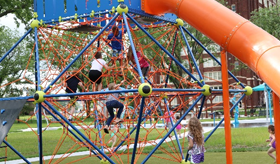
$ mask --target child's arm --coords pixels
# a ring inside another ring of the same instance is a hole
[[[188,136],[189,140],[189,143],[188,150],[191,150],[193,147],[193,140],[189,137]]]
[[[106,64],[105,63],[104,68],[107,70],[111,69],[115,66],[109,66]]]
[[[122,85],[123,82],[124,84],[125,80],[123,80],[119,83],[121,84],[116,85],[116,89],[117,87],[120,91],[121,89],[122,88],[118,88]]]
[[[269,139],[266,140],[266,142],[270,142],[271,133],[269,136]]]

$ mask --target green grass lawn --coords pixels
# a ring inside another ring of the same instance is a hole
[[[273,164],[274,161],[265,153],[267,152],[234,152],[232,153],[233,157],[233,164]],[[204,163],[207,164],[226,164],[226,153],[222,153],[206,152],[205,155],[205,159]],[[163,157],[164,159],[166,155],[162,154],[155,154],[157,155],[151,157],[146,163],[147,164],[176,164],[181,163],[178,161],[167,161],[162,159]],[[96,157],[83,156],[84,159],[80,161],[77,161],[77,163],[90,164],[96,164],[100,163],[100,160]],[[60,163],[64,164],[72,162],[78,159],[76,158],[78,157],[71,157],[63,159]],[[131,158],[131,154],[128,159],[127,156],[121,156],[120,158],[122,159],[123,163],[130,163]],[[145,159],[146,155],[140,155],[137,160],[137,164],[139,164]],[[112,158],[115,163],[119,163],[116,159]],[[32,164],[39,164],[39,162],[35,162]],[[52,161],[54,164],[55,159],[54,161]]]
[[[231,128],[232,142],[232,147],[234,164],[238,161],[241,163],[247,160],[246,163],[253,163],[258,157],[264,164],[266,160],[274,162],[265,154],[268,148],[265,141],[268,137],[267,127],[260,127],[258,128]],[[62,128],[58,130],[48,131],[43,131],[43,151],[44,155],[61,154],[74,151],[86,151],[89,149],[79,145],[80,143],[70,135],[68,131]],[[19,132],[18,129],[24,129],[26,125],[22,123],[14,124],[8,137],[8,142],[26,157],[38,157],[38,148],[37,137],[34,132]],[[225,158],[225,142],[224,129],[218,129],[208,140],[205,145],[207,151],[206,155],[207,163],[211,163],[220,162],[224,164]],[[176,141],[162,144],[159,149],[155,152],[155,156],[159,156],[173,160],[177,159],[180,160],[180,155]],[[140,136],[140,142],[142,142],[145,136],[149,140],[154,140],[160,138],[166,134],[165,129],[153,129],[147,130],[141,127]],[[82,132],[92,140],[94,144],[99,145],[100,143],[99,137],[96,135],[97,130],[95,128],[91,133],[85,133],[82,129]],[[140,161],[142,161],[146,153],[146,155],[153,150],[154,146],[150,146],[141,149],[142,156],[138,156]],[[18,159],[19,157],[8,148],[8,160]],[[165,163],[166,160],[160,160],[160,158],[151,157],[148,163]],[[180,139],[180,141],[184,153],[186,153],[187,142],[186,138]],[[118,138],[123,138],[129,132],[122,128],[118,134]],[[110,135],[104,135],[102,131],[102,136],[105,136],[101,143],[105,143],[109,146],[107,143],[110,139]],[[121,157],[123,162],[126,163],[127,159],[132,159],[126,155],[129,154],[125,151]],[[127,145],[127,142],[134,143],[135,132],[131,136],[131,140],[126,141],[123,145]],[[91,161],[96,160],[98,161],[96,157],[91,158],[85,157],[84,163],[87,163],[87,160]],[[77,157],[67,159],[61,163],[67,163],[67,161],[75,160],[83,157]],[[5,155],[4,149],[0,149],[0,157]],[[31,127],[36,127],[35,120]],[[122,140],[118,140],[117,145]],[[131,148],[128,153],[132,153]],[[168,164],[173,162],[168,160]],[[50,125],[54,126],[57,124],[52,124]],[[256,154],[263,154],[261,155],[254,155]],[[160,136],[159,133],[163,133]],[[113,159],[117,161],[117,158]],[[205,137],[209,134],[207,133]]]

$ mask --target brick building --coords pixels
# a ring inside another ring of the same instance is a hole
[[[250,20],[251,12],[261,7],[262,8],[268,7],[274,5],[276,5],[277,1],[278,0],[226,0],[227,5],[235,12],[239,14],[245,18]]]
[[[233,74],[236,77],[246,86],[251,86],[252,88],[259,85],[264,82],[252,71],[232,55],[228,53],[227,58],[228,64],[228,68]],[[251,12],[261,7],[268,7],[276,4],[278,0],[226,0],[226,4],[235,12],[247,19],[250,19]],[[221,80],[221,67],[215,62],[206,55],[204,57],[205,62],[199,65],[201,72],[204,76],[205,83],[216,89],[222,89],[222,83],[217,81]],[[250,96],[246,96],[238,106],[245,110],[245,115],[246,115],[251,111],[249,110],[264,106],[264,98],[263,92],[255,92]],[[222,95],[212,95],[207,97],[206,104],[204,105],[204,109],[207,109],[205,113],[207,118],[209,116],[208,114],[214,111],[219,110],[223,110]],[[229,75],[229,84],[233,86],[236,85],[236,81],[231,77]],[[177,102],[169,105],[173,106],[181,102]],[[234,95],[230,95],[231,97]]]
[[[258,86],[264,82],[252,71],[232,55],[228,54],[227,58],[228,64],[228,68],[243,84],[253,87]],[[261,7],[268,7],[276,4],[278,0],[227,0],[226,3],[232,10],[247,19],[250,19],[252,11],[256,10]],[[251,109],[259,107],[264,106],[263,92],[254,92],[251,96],[247,96],[242,100],[242,104],[240,104],[240,107],[245,109],[245,116],[248,112],[248,109]],[[209,76],[214,78],[220,80],[220,67],[215,66],[213,61],[209,61],[200,66],[203,71],[204,76]],[[214,95],[208,98],[206,106],[212,106],[217,103],[222,101],[222,96],[218,95]],[[208,84],[212,86],[216,89],[222,89],[221,83],[214,81],[208,80]],[[219,110],[223,108],[221,104],[214,107],[211,107],[210,111]],[[229,76],[229,85],[236,85],[236,82],[233,78]]]

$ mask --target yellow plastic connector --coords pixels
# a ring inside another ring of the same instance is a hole
[[[139,85],[138,90],[139,94],[144,97],[145,97],[149,96],[152,92],[152,88],[150,84],[148,83],[141,83],[143,84]]]
[[[33,18],[36,18],[34,19],[38,18],[38,16],[37,12],[34,12],[33,14]]]
[[[39,22],[37,19],[35,21],[34,19],[31,23],[31,28],[35,29],[33,28],[38,27],[36,28],[40,27]]]
[[[93,9],[90,15],[90,18],[93,18],[95,13]]]
[[[115,7],[113,5],[112,9],[111,14],[114,14],[116,11]]]
[[[210,86],[205,84],[201,89],[203,89],[205,90],[201,93],[205,96],[207,96],[211,95],[211,90]]]
[[[120,4],[119,6],[118,4],[117,11],[121,16],[123,12],[124,13],[127,14],[128,12],[128,7],[124,4]]]
[[[183,20],[178,18],[176,20],[177,23],[174,25],[178,27],[180,26],[183,26],[184,24]]]
[[[44,95],[46,94],[42,91],[36,91],[36,93],[34,95],[34,101],[35,99],[34,103],[40,103],[44,101],[45,100]]]
[[[253,89],[249,86],[247,86],[243,89],[246,90],[245,95],[249,96],[253,93]]]

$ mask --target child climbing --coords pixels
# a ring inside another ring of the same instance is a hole
[[[180,137],[178,138],[182,138],[181,135],[181,131],[182,127],[181,123],[177,125],[176,127],[177,135]],[[178,122],[180,118],[179,116],[176,116],[176,122]]]
[[[276,158],[274,154],[273,156],[273,152],[276,151],[276,147],[275,136],[275,130],[273,125],[269,125],[268,128],[269,135],[269,139],[266,140],[266,142],[271,142],[269,143],[270,149],[269,147],[267,154],[268,152],[268,155],[274,159],[276,164]]]
[[[204,162],[204,154],[205,150],[204,145],[204,138],[203,131],[201,123],[196,117],[191,117],[193,118],[190,118],[188,125],[189,132],[187,136],[188,138],[189,143],[188,148],[188,152],[191,157],[191,162],[195,164],[199,163]]]
[[[148,62],[145,59],[141,53],[136,49],[136,52],[137,56],[140,66],[143,76],[146,77],[149,71],[149,66],[150,66]],[[134,65],[136,64],[134,58],[132,48],[133,47],[129,46],[128,54],[127,57],[129,62],[130,60],[133,64]]]
[[[111,66],[110,68],[102,58],[102,53],[98,51],[95,56],[96,59],[92,61],[91,68],[89,73],[89,77],[92,83],[93,83],[92,90],[95,91],[96,91],[95,86],[96,83],[98,85],[97,88],[99,92],[102,88],[102,69],[104,66],[106,70],[107,68],[107,70],[112,68]]]
[[[111,44],[109,44],[111,47],[113,51],[112,57],[113,56],[114,57],[118,57],[121,53],[123,49],[123,41],[122,39],[123,35],[122,30],[118,30],[120,29],[116,26],[113,26],[112,29],[112,33],[109,34],[107,38],[108,42],[111,42]],[[124,29],[124,34],[126,31],[126,29]]]
[[[85,88],[82,83],[82,81],[79,76],[80,74],[79,70],[75,69],[72,74],[72,75],[67,76],[66,81],[67,86],[66,87],[66,93],[76,93],[78,86],[79,84],[80,88],[81,86],[84,91],[85,89]],[[70,98],[69,107],[70,105],[70,110],[67,117],[69,121],[73,121],[72,120],[73,113],[74,115],[76,100],[79,98],[76,96],[69,96]]]
[[[119,93],[112,93],[114,94],[109,95],[106,102],[106,107],[110,115],[110,116],[107,120],[106,124],[104,128],[104,132],[107,133],[109,133],[109,127],[111,123],[111,122],[114,118],[115,117],[114,112],[114,108],[119,108],[117,113],[117,117],[114,122],[116,124],[123,122],[123,119],[120,118],[123,110],[124,106],[121,102],[118,101]],[[119,87],[124,81],[123,81],[118,85],[117,85],[114,83],[110,83],[108,86],[108,88],[109,90],[118,89]]]
[[[108,142],[111,143],[112,141],[111,149],[113,149],[116,142],[117,141],[117,137],[116,133],[118,132],[119,128],[118,124],[115,124],[113,130],[111,134],[111,140]]]

